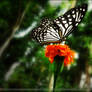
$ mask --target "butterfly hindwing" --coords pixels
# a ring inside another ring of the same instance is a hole
[[[53,21],[50,20],[46,18],[47,19],[42,20],[40,26],[39,27],[34,29],[32,33],[33,38],[37,40],[39,43],[43,44],[48,42],[57,41],[60,39],[58,32],[57,26],[54,26]]]

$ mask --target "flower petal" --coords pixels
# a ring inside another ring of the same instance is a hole
[[[70,49],[68,46],[69,45],[63,45],[57,44],[59,45],[48,45],[45,50],[45,56],[48,57],[50,62],[53,63],[54,59],[54,57],[58,55],[59,56],[65,56],[64,63],[65,66],[67,66],[67,65],[72,63],[73,62],[74,54],[75,52],[71,50]]]

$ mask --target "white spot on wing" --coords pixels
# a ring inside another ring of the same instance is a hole
[[[82,8],[79,9],[82,10]]]
[[[68,24],[65,24],[66,29],[68,26]]]
[[[72,19],[69,19],[69,21],[72,21]]]
[[[61,16],[59,16],[59,19],[61,19]]]
[[[69,17],[70,17],[70,15],[66,16]]]
[[[79,23],[81,20],[82,19],[79,19]]]
[[[80,16],[83,17],[83,15]]]
[[[82,10],[85,11],[85,9]]]
[[[61,23],[58,21],[56,21],[56,23]]]
[[[72,11],[73,14],[75,11]]]
[[[66,21],[61,21],[64,23],[66,23]]]
[[[69,24],[72,24],[72,22],[69,22]]]
[[[74,13],[73,18],[75,18],[75,14]]]
[[[63,21],[65,18],[62,18]]]
[[[77,23],[74,25],[77,26],[79,24]]]

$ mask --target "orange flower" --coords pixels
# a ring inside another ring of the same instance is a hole
[[[63,45],[57,44],[59,45],[48,45],[45,50],[45,56],[48,57],[50,62],[53,63],[54,59],[54,57],[58,55],[59,56],[64,56],[65,57],[64,61],[64,65],[67,66],[67,65],[72,63],[74,58],[74,51],[70,50],[71,49],[67,46],[69,45]]]

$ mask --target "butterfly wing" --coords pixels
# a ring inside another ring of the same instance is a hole
[[[84,5],[73,8],[67,12],[62,16],[61,16],[56,19],[52,21],[53,20],[47,19],[48,18],[42,20],[39,27],[35,28],[32,32],[32,34],[33,38],[37,40],[40,44],[56,43],[59,43],[74,30],[79,23],[80,23],[84,16],[87,10],[87,6],[86,4],[82,4]]]
[[[63,36],[63,38],[69,35],[76,27],[82,20],[87,10],[87,4],[83,4],[82,6],[79,6],[71,9],[62,16],[61,16],[54,20],[54,21],[60,28],[61,32],[62,36],[61,34],[61,40]]]
[[[52,20],[45,18],[47,19],[43,19],[41,22],[39,27],[35,28],[32,32],[32,34],[33,38],[37,40],[40,44],[45,44],[52,43],[56,42],[54,43],[61,42],[59,41],[60,37],[58,32],[58,28],[60,28],[55,24],[54,23]]]

